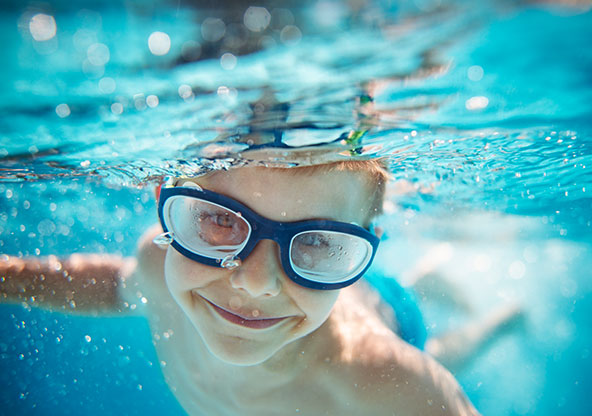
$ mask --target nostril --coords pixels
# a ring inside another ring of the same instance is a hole
[[[253,297],[270,297],[277,296],[281,290],[281,284],[279,281],[279,277],[273,274],[269,274],[263,273],[259,270],[254,270],[242,267],[235,270],[230,277],[230,284],[233,289],[243,290]]]
[[[282,285],[281,286],[280,277],[275,277],[274,280],[273,284],[269,287],[266,294],[265,295],[266,297],[270,297],[278,295],[280,293]]]

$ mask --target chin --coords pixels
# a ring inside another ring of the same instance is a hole
[[[261,364],[270,359],[290,341],[277,336],[274,343],[273,338],[264,337],[259,339],[254,331],[253,336],[239,336],[236,331],[230,331],[218,328],[210,323],[201,322],[199,318],[199,314],[195,314],[190,306],[188,311],[182,307],[199,337],[210,354],[219,360],[227,364],[239,366],[252,366]]]
[[[254,344],[253,341],[245,340],[233,337],[229,339],[212,341],[212,340],[204,339],[205,344],[210,353],[221,361],[227,364],[239,366],[253,366],[261,364],[265,362],[275,355],[282,347],[274,348],[268,345],[264,348]]]

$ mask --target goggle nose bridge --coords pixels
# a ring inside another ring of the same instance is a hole
[[[245,218],[243,219],[251,225],[251,233],[248,238],[249,240],[243,250],[235,256],[243,260],[249,256],[258,243],[263,240],[275,241],[279,249],[280,260],[281,260],[283,251],[282,242],[286,242],[283,234],[285,230],[285,226],[281,223],[269,224],[258,220],[258,218],[254,218],[254,221],[250,221]]]

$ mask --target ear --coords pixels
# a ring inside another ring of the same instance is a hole
[[[154,191],[155,193],[156,200],[158,201],[160,196],[161,189],[163,185],[162,183],[156,187]]]
[[[374,226],[374,232],[375,234],[379,239],[382,238],[382,237],[384,233],[384,229],[382,227],[378,226]]]

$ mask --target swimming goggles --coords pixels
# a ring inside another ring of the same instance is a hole
[[[232,269],[240,266],[259,242],[264,239],[273,240],[279,245],[281,263],[286,274],[292,281],[308,288],[324,290],[337,289],[350,285],[359,279],[369,267],[375,255],[379,242],[378,237],[358,225],[328,220],[311,220],[292,222],[277,222],[261,216],[246,206],[230,198],[212,191],[202,189],[191,182],[191,186],[164,187],[160,190],[158,212],[164,233],[155,238],[155,243],[162,245],[170,244],[181,254],[192,260],[210,266]]]

